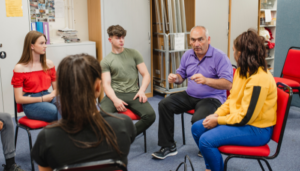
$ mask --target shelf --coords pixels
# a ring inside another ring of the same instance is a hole
[[[271,12],[276,12],[278,10],[274,9],[260,9],[260,11],[271,10]]]
[[[275,58],[273,57],[269,57],[265,58],[265,60],[273,60]]]
[[[276,25],[260,25],[260,27],[276,27]]]

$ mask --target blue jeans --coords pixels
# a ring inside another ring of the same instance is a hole
[[[51,102],[41,102],[37,103],[23,104],[23,109],[26,116],[30,119],[40,120],[48,122],[50,122],[58,120],[58,115],[60,115],[56,105],[56,97],[54,97]],[[43,96],[44,95],[51,94],[47,91],[48,90],[37,93],[28,93],[24,94],[24,96],[39,97]]]
[[[267,144],[270,140],[273,131],[273,127],[261,128],[256,127],[248,125],[242,126],[236,126],[218,125],[212,129],[205,129],[202,123],[204,119],[196,122],[192,126],[192,135],[204,158],[206,166],[206,169],[210,169],[213,171],[224,171],[224,165],[223,160],[221,154],[217,148],[224,145],[230,145],[251,146],[259,146]]]

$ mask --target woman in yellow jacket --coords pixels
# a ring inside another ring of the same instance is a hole
[[[248,30],[237,37],[234,41],[234,45],[233,49],[234,53],[234,57],[237,63],[238,67],[233,79],[233,85],[227,100],[215,113],[210,115],[204,119],[193,124],[192,129],[192,134],[196,143],[200,150],[205,160],[206,167],[206,171],[223,171],[223,162],[221,154],[218,149],[219,146],[228,145],[255,146],[259,146],[267,144],[271,137],[274,126],[276,122],[277,98],[277,93],[276,84],[272,75],[267,69],[265,58],[266,52],[263,39],[257,35],[257,33],[251,30]]]

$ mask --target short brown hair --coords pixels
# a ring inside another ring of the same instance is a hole
[[[255,30],[251,29],[250,29],[245,32],[244,32],[240,35],[234,40],[234,46],[236,50],[241,52],[241,53],[238,59],[237,64],[240,69],[240,76],[243,77],[247,78],[247,74],[249,71],[249,76],[250,76],[256,73],[259,67],[263,67],[262,68],[266,73],[267,71],[267,65],[265,60],[266,54],[266,49],[264,45],[264,38],[259,36]]]
[[[115,36],[122,37],[122,36],[124,37],[126,36],[126,32],[127,32],[122,26],[118,25],[114,25],[110,26],[107,30],[107,34],[108,32],[109,37]]]

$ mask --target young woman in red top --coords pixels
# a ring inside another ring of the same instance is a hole
[[[17,104],[22,104],[23,109],[26,116],[31,119],[42,120],[47,122],[51,122],[57,120],[58,114],[55,97],[56,95],[56,74],[55,67],[52,61],[46,59],[46,39],[45,35],[39,32],[35,31],[31,31],[26,35],[24,43],[23,52],[21,58],[15,67],[13,72],[14,72],[11,83],[14,87],[15,100]],[[47,91],[52,84],[53,91],[50,93]]]

